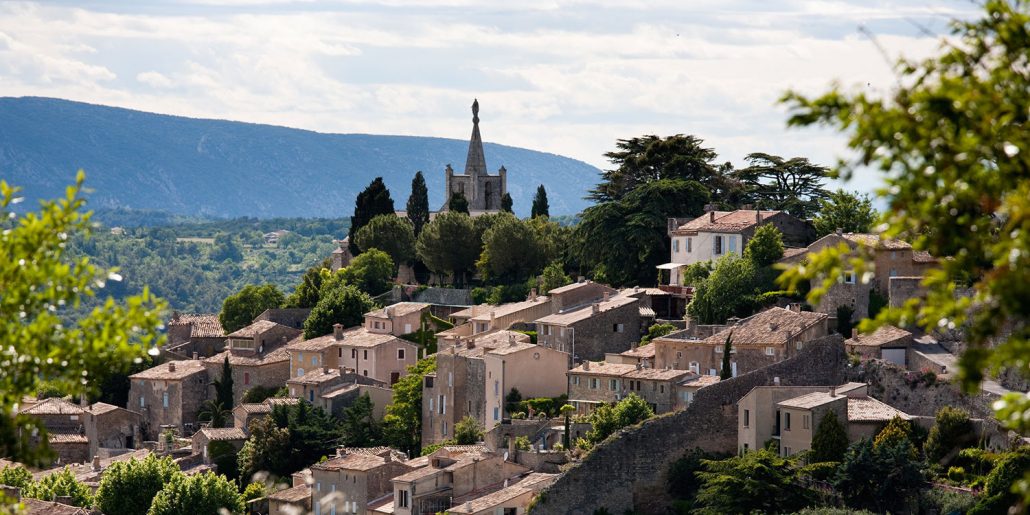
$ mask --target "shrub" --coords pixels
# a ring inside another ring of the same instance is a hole
[[[183,475],[174,476],[153,499],[148,515],[177,515],[214,514],[226,510],[232,513],[242,513],[244,508],[243,501],[236,486],[223,476],[217,476],[211,472],[189,476]]]
[[[922,492],[919,499],[919,503],[920,513],[938,513],[942,515],[960,515],[966,513],[976,504],[977,497],[963,493],[943,490],[935,488],[931,488]]]
[[[812,440],[811,462],[834,462],[841,461],[848,447],[848,438],[845,430],[834,411],[828,411],[820,421]]]
[[[87,485],[77,480],[67,467],[60,471],[52,473],[30,484],[22,493],[25,497],[48,501],[53,501],[56,497],[63,496],[70,497],[72,506],[86,507],[93,504],[93,492]]]
[[[799,471],[799,476],[806,477],[820,481],[829,481],[835,474],[840,462],[830,461],[826,462],[821,462],[811,463],[803,467]]]
[[[528,437],[524,436],[520,436],[515,438],[515,446],[517,450],[524,450],[528,451],[531,447],[531,443]]]
[[[484,434],[484,429],[477,419],[471,416],[467,416],[455,424],[454,429],[454,436],[458,445],[469,445],[474,444],[480,441]]]
[[[966,470],[962,467],[953,466],[948,468],[947,475],[948,479],[957,483],[963,483],[966,477]]]
[[[951,459],[954,450],[974,437],[972,424],[967,413],[961,409],[945,406],[937,412],[935,423],[931,429],[924,447],[924,452],[928,462],[946,464]]]
[[[281,388],[260,386],[256,386],[247,390],[242,397],[241,402],[244,403],[261,403],[269,398],[279,396],[278,393],[282,390],[286,390],[285,386]]]

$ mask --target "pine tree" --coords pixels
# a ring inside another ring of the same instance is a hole
[[[549,207],[546,190],[541,183],[538,188],[532,204],[531,218],[535,218],[538,216],[542,216],[549,217]]]
[[[501,210],[505,212],[513,213],[514,215],[513,208],[513,201],[509,193],[505,193],[502,197],[501,202]]]
[[[412,190],[406,205],[407,215],[413,226],[415,238],[419,235],[424,225],[429,222],[429,204],[427,187],[422,172],[418,171],[415,175],[412,181],[411,190]]]
[[[450,211],[469,214],[468,202],[463,193],[458,192],[452,194],[448,204],[448,210]]]
[[[820,421],[812,439],[811,463],[842,461],[849,444],[847,434],[835,412],[829,410]]]
[[[358,195],[355,204],[354,213],[351,219],[351,224],[349,232],[349,250],[355,256],[359,254],[360,250],[355,241],[356,232],[363,227],[373,218],[378,215],[395,213],[394,204],[389,191],[386,187],[382,177],[376,177],[365,190]]]

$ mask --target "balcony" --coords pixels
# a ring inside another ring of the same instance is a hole
[[[692,296],[694,288],[689,286],[669,285],[660,285],[657,287],[661,290],[679,297],[688,297]]]

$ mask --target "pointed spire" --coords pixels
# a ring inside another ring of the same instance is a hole
[[[465,175],[486,175],[487,173],[482,141],[478,124],[479,120],[478,114],[479,110],[478,100],[475,99],[472,105],[473,121],[473,129],[470,141],[465,170]]]

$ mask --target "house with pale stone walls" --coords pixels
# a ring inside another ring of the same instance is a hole
[[[632,344],[639,341],[645,324],[641,309],[647,307],[642,299],[628,294],[613,294],[604,290],[600,297],[575,305],[561,304],[562,309],[554,313],[536,320],[538,343],[543,346],[571,354],[574,361],[603,359],[606,353],[620,353],[630,349]]]
[[[224,351],[202,360],[212,381],[222,377],[224,361],[228,358],[232,373],[234,404],[240,402],[246,391],[255,387],[279,389],[289,377],[290,359],[287,349],[288,342],[301,336],[301,330],[264,320],[260,320],[228,335],[228,348]]]
[[[86,435],[89,442],[90,456],[96,456],[100,449],[133,449],[142,443],[141,427],[143,418],[139,412],[130,410],[106,403],[97,402],[84,409]]]
[[[183,314],[175,312],[167,324],[167,342],[161,349],[162,353],[176,359],[188,359],[196,353],[199,357],[208,357],[223,351],[226,345],[226,335],[222,327],[217,314]]]
[[[618,402],[632,393],[644,399],[657,414],[673,411],[677,405],[677,388],[679,383],[693,374],[684,370],[645,368],[642,363],[632,364],[587,361],[568,371],[569,403],[575,407],[577,414],[589,414],[601,404],[609,404]]]
[[[503,484],[505,480],[512,480],[529,472],[528,468],[506,460],[501,456],[484,448],[462,452],[445,447],[434,452],[428,456],[428,465],[411,471],[393,478],[393,514],[402,515],[445,512],[452,507],[453,501]]]
[[[856,334],[851,338],[845,341],[845,347],[848,352],[857,354],[864,359],[881,359],[903,367],[907,366],[907,355],[914,342],[914,338],[912,333],[894,326],[885,325],[868,334]]]
[[[143,421],[143,434],[145,439],[156,440],[164,428],[175,429],[179,434],[190,435],[198,428],[198,413],[203,402],[209,398],[210,386],[209,374],[202,360],[184,360],[168,362],[129,376],[130,386],[128,405],[132,410],[141,413]]]
[[[421,323],[422,316],[429,312],[431,305],[427,303],[415,302],[400,302],[365,314],[364,326],[368,331],[379,334],[391,334],[395,336],[402,336],[419,330]]]
[[[569,355],[563,352],[515,338],[515,334],[510,334],[506,343],[501,337],[497,345],[485,352],[483,356],[486,374],[485,380],[486,422],[484,427],[488,430],[506,418],[505,407],[505,396],[514,389],[518,390],[523,398],[554,398],[566,393],[566,373],[568,369]]]
[[[476,496],[468,500],[460,498],[455,499],[454,506],[447,510],[447,514],[478,515],[523,515],[527,513],[532,500],[540,491],[554,483],[559,475],[545,473],[533,472],[521,477],[514,478],[499,485],[500,489]]]
[[[315,514],[369,514],[369,505],[381,500],[388,500],[392,498],[393,488],[392,480],[396,477],[411,471],[412,467],[406,464],[403,454],[388,448],[340,448],[335,457],[311,466],[311,505]]]

